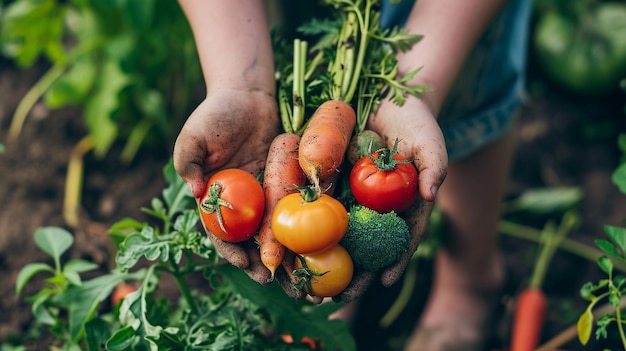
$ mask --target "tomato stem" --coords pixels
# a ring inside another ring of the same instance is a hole
[[[220,228],[224,233],[228,233],[225,227],[221,211],[221,207],[224,206],[232,210],[233,210],[233,205],[221,198],[220,196],[223,190],[223,186],[221,182],[216,182],[211,184],[209,188],[209,194],[205,200],[201,204],[201,209],[205,212],[210,214],[215,212],[217,215],[218,221]]]
[[[388,148],[383,148],[379,149],[368,155],[370,159],[376,166],[380,171],[392,171],[396,169],[398,164],[407,164],[412,163],[415,159],[403,159],[399,160],[393,158],[397,154],[399,141],[396,137],[393,148],[391,150]],[[377,154],[377,157],[373,156]]]
[[[302,265],[302,269],[295,269],[292,274],[299,279],[297,282],[293,283],[294,289],[300,290],[304,287],[307,292],[312,292],[311,277],[316,276],[322,276],[328,273],[330,271],[322,272],[324,273],[319,273],[310,269],[307,264],[306,261],[302,255],[296,254],[296,256],[300,261]]]
[[[321,193],[319,186],[304,186],[306,187],[302,187],[296,188],[299,190],[302,197],[305,202],[312,202],[316,200],[320,197]]]

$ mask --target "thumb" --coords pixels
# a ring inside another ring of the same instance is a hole
[[[184,152],[180,152],[179,149],[175,148],[173,156],[173,163],[176,171],[187,184],[195,198],[200,198],[204,195],[206,188],[206,182],[204,176],[204,171],[200,162],[192,160],[185,156],[183,156]]]
[[[418,187],[420,195],[423,199],[429,202],[434,201],[439,188],[443,182],[446,176],[447,172],[447,168],[440,164],[435,165],[431,166],[421,169],[421,171],[418,167],[419,178],[419,182]]]

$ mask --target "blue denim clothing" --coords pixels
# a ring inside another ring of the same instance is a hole
[[[528,30],[532,5],[532,0],[511,0],[493,21],[477,43],[465,64],[440,113],[439,122],[445,139],[450,161],[462,158],[502,135],[511,127],[515,114],[523,99]],[[404,0],[400,1],[382,0],[381,5],[381,23],[384,27],[403,26],[413,5],[414,0]]]

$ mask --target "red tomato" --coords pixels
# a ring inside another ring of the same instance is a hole
[[[301,256],[307,266],[305,267],[300,257],[296,257],[294,265],[295,269],[294,274],[299,277],[301,271],[305,270],[305,279],[308,279],[308,283],[305,283],[303,287],[304,291],[313,296],[322,297],[330,297],[338,295],[348,286],[352,279],[354,271],[354,264],[348,252],[340,245],[336,245],[322,252]]]
[[[261,183],[253,176],[244,170],[232,168],[219,171],[209,178],[206,192],[199,203],[201,219],[205,225],[206,229],[224,241],[233,242],[240,242],[248,239],[255,234],[260,224],[265,208],[265,198]]]
[[[140,284],[126,282],[122,282],[117,285],[114,289],[111,296],[111,300],[114,306],[118,304],[129,294],[137,290]]]
[[[318,349],[317,348],[317,342],[311,338],[306,336],[303,336],[300,341],[301,343],[306,345],[309,349],[314,350]],[[280,335],[280,336],[283,342],[289,344],[293,344],[294,342],[293,338],[291,335],[287,334]]]
[[[364,206],[381,213],[386,213],[391,211],[400,212],[408,209],[417,198],[418,194],[418,173],[411,160],[404,159],[393,150],[384,149],[359,159],[353,167],[349,176],[350,188],[357,202]]]
[[[272,218],[272,229],[277,240],[292,251],[299,254],[308,254],[322,251],[337,244],[344,237],[348,224],[348,218],[347,211],[340,201],[324,193],[313,201],[306,201],[301,193],[292,193],[280,199],[274,210]]]

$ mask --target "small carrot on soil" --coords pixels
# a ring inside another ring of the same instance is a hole
[[[263,179],[263,188],[265,193],[266,205],[266,209],[261,224],[258,236],[258,240],[260,247],[261,259],[263,263],[270,271],[273,279],[276,270],[282,262],[285,252],[285,247],[276,240],[271,225],[271,221],[273,210],[280,199],[289,194],[298,191],[297,188],[305,186],[307,179],[298,162],[298,147],[300,140],[299,135],[288,133],[282,133],[275,137],[270,147],[267,158]]]
[[[320,180],[334,176],[344,159],[356,122],[356,115],[354,109],[347,103],[337,100],[328,100],[320,105],[311,118],[308,125],[302,135],[299,150],[299,164],[314,185],[319,186]]]

